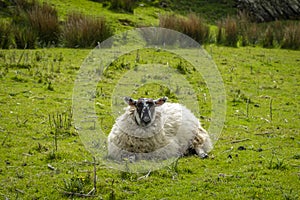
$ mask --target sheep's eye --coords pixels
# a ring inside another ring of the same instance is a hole
[[[137,103],[137,106],[136,104],[137,108],[142,109],[143,107],[143,103]]]
[[[155,104],[152,102],[147,102],[147,105],[152,106]]]

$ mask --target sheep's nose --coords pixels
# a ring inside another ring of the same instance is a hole
[[[150,117],[146,116],[143,118],[144,123],[145,122],[149,122],[151,120]]]

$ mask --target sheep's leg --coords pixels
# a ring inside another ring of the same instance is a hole
[[[208,158],[208,152],[212,149],[212,145],[209,136],[205,130],[201,127],[199,127],[197,132],[193,141],[193,147],[195,150],[198,156],[203,159],[206,158]]]

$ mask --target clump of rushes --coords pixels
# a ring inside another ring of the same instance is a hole
[[[235,18],[228,16],[227,18],[218,22],[217,25],[218,29],[217,30],[217,34],[216,38],[217,44],[221,44],[226,45],[226,46],[237,47],[238,42],[239,38],[239,29],[237,20]],[[246,33],[242,33],[245,35],[246,35]]]
[[[51,44],[53,45],[57,45],[59,41],[60,31],[61,33],[58,16],[56,9],[46,3],[41,4],[43,5],[37,4],[35,4],[28,12],[28,16],[30,24],[30,25],[37,33],[40,46],[47,46]]]
[[[13,37],[12,33],[11,33],[13,29],[12,28],[9,23],[4,21],[0,21],[0,48],[3,49],[8,49],[13,46]]]
[[[262,43],[263,47],[270,48],[274,46],[274,37],[273,30],[271,26],[268,26],[266,29],[266,30],[264,34]]]
[[[18,48],[29,48],[42,47],[52,45],[57,45],[59,41],[60,33],[60,28],[57,11],[50,5],[46,3],[41,4],[37,1],[16,0],[15,3],[15,8],[13,12],[12,25],[13,23],[13,34],[15,37],[15,46]]]
[[[99,17],[101,18],[96,17],[88,16],[78,13],[73,12],[68,15],[66,21],[64,25],[63,34],[63,40],[66,47],[77,48],[92,48],[96,46],[98,42],[101,42],[108,38],[114,33],[104,17]]]
[[[171,14],[161,15],[159,19],[159,26],[165,28],[172,29],[183,33],[187,35],[195,40],[201,44],[208,43],[210,38],[210,35],[209,26],[206,24],[204,19],[200,17],[195,14],[191,13],[186,18],[178,16]]]
[[[189,14],[187,19],[181,19],[180,21],[180,25],[182,29],[182,32],[186,34],[201,44],[207,43],[209,42],[210,34],[209,28],[204,19],[200,17],[195,14]]]
[[[300,49],[300,23],[298,22],[293,22],[291,23],[285,27],[283,43],[282,48],[293,49]]]
[[[235,47],[237,46],[238,38],[238,33],[237,20],[234,18],[228,16],[225,20],[224,22],[225,44],[226,46],[230,46]]]

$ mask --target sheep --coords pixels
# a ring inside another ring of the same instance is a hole
[[[151,98],[139,98],[137,101],[129,97],[125,97],[124,100],[129,106],[125,109],[125,113],[118,118],[117,119],[108,137],[108,158],[117,161],[124,161],[126,158],[133,162],[141,160],[163,160],[175,157],[180,157],[189,154],[189,152],[194,152],[201,158],[208,158],[208,153],[212,148],[212,144],[209,135],[201,125],[199,121],[192,113],[192,112],[182,105],[177,103],[166,103],[168,98],[164,97],[154,100]]]

